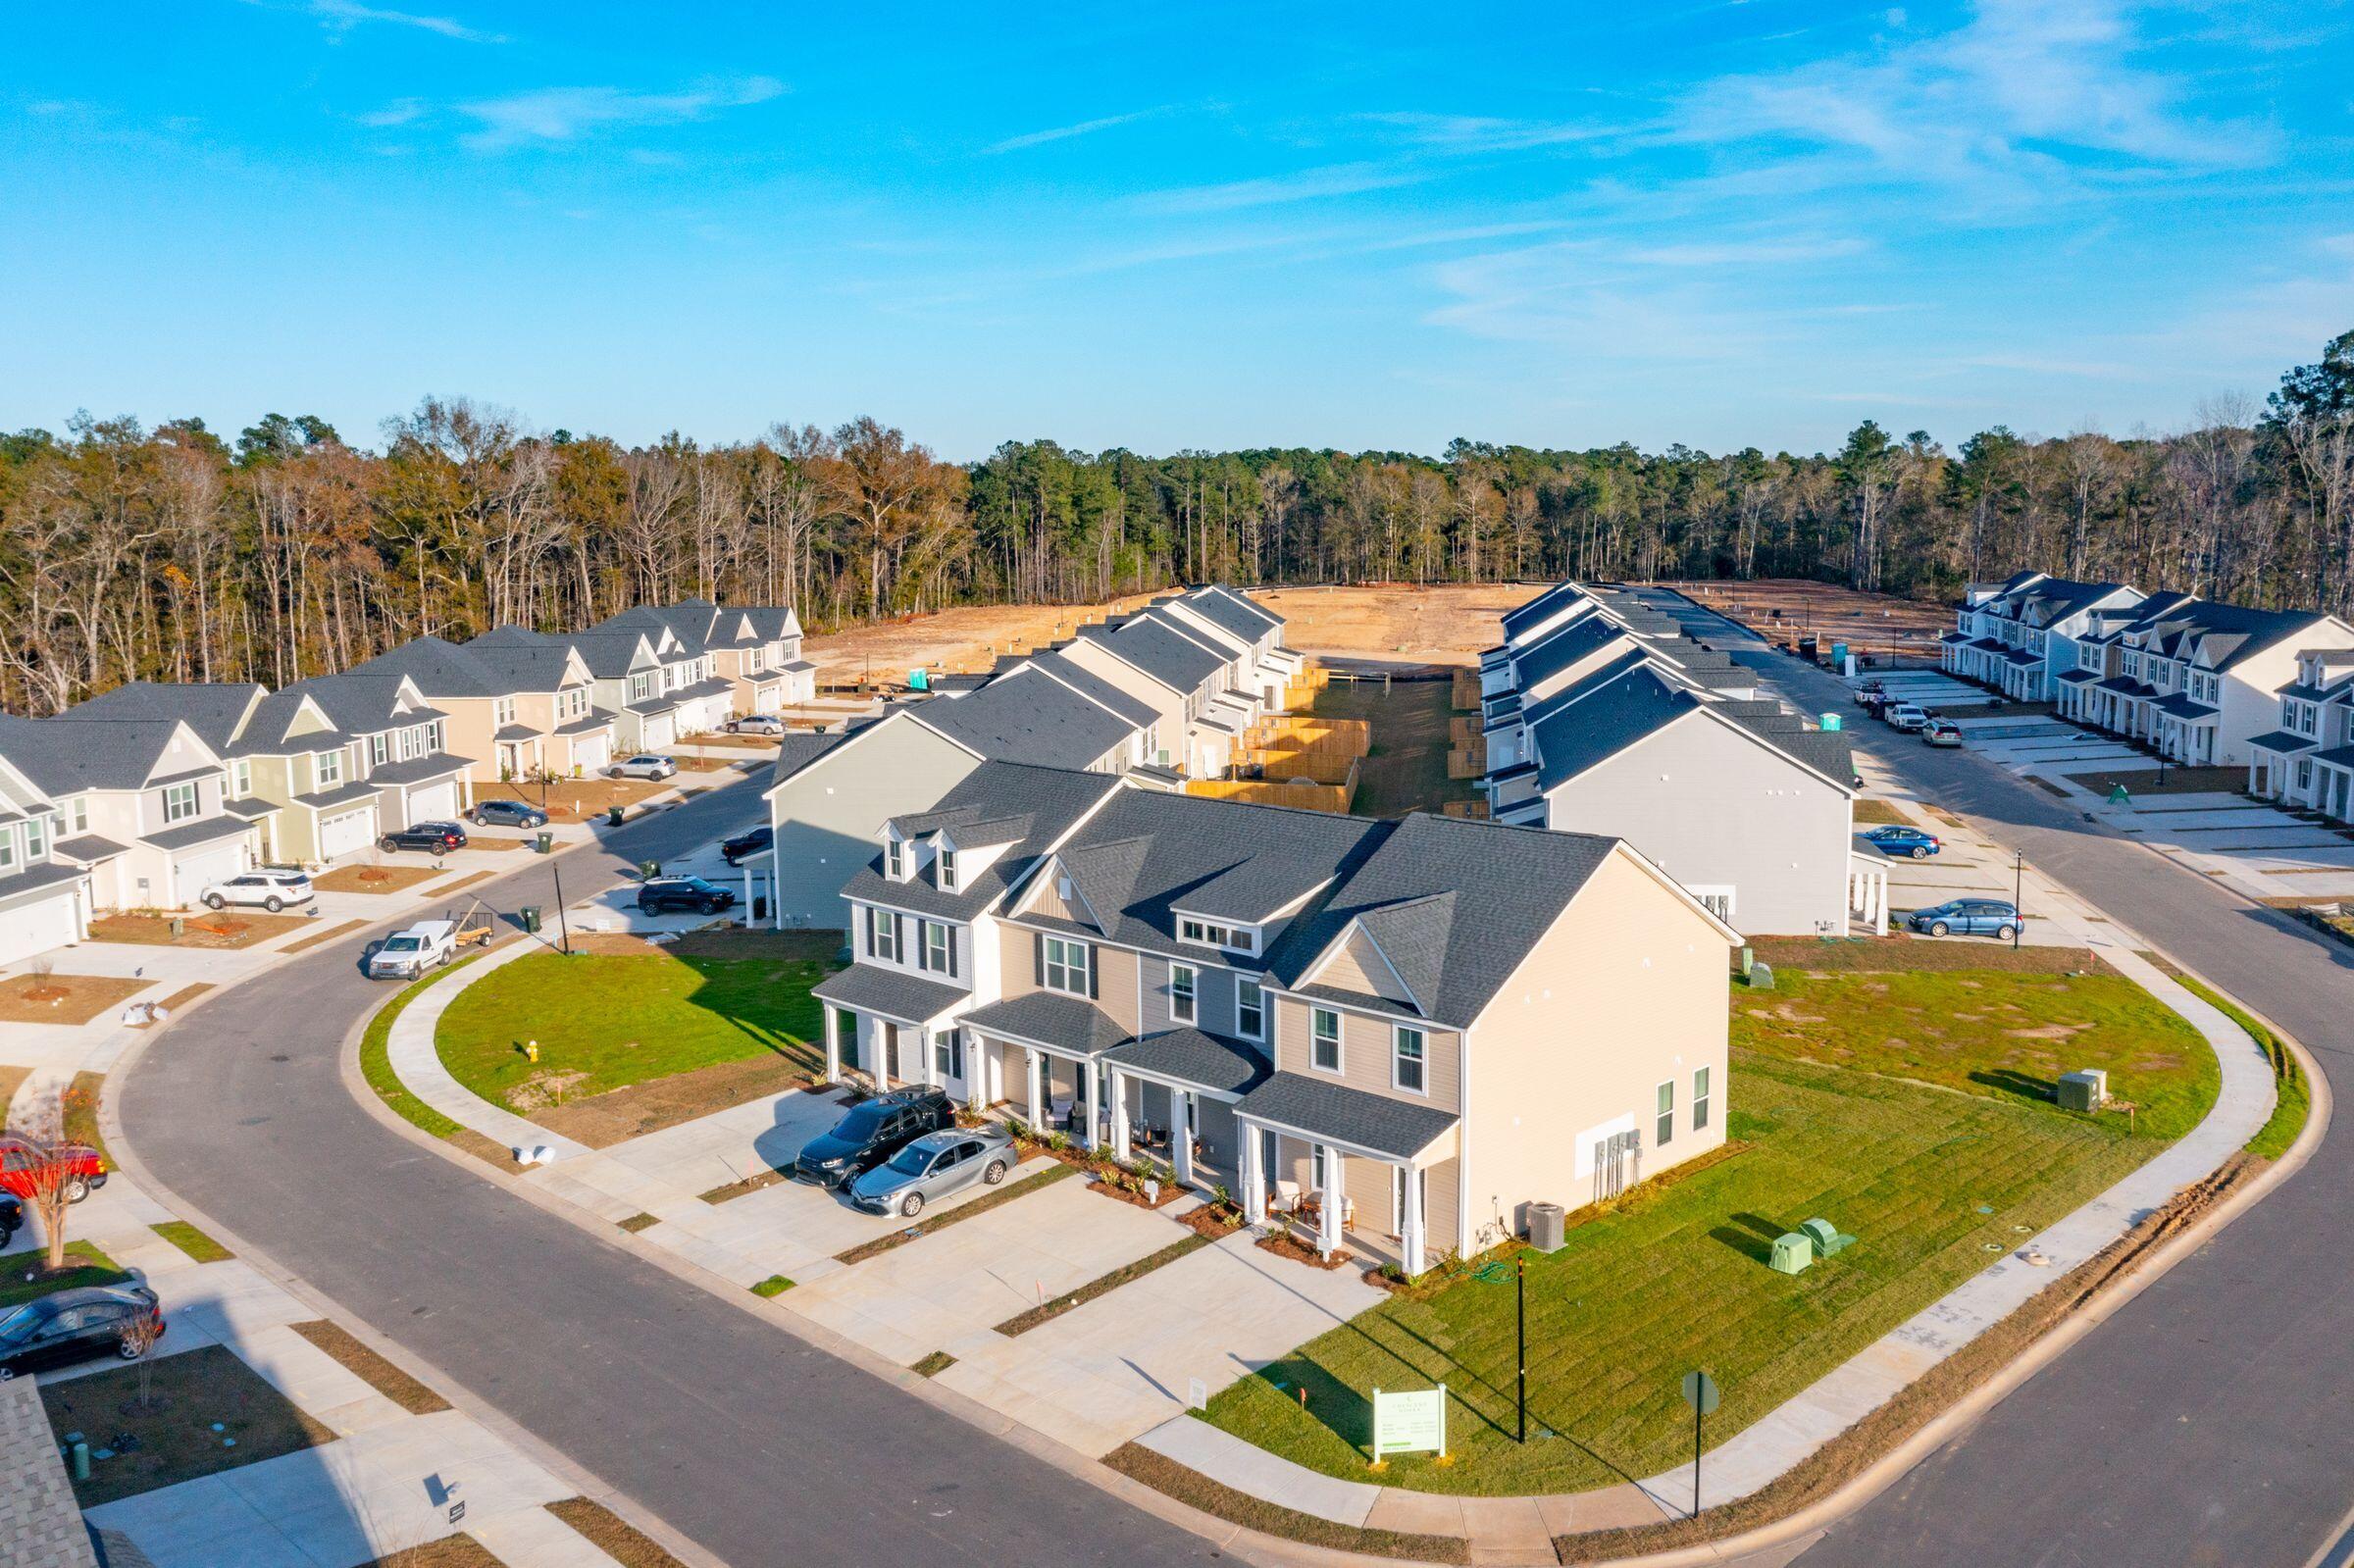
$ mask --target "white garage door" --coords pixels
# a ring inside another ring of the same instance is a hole
[[[244,845],[236,839],[188,853],[177,862],[177,895],[181,905],[193,904],[209,885],[238,875],[247,868]]]
[[[674,718],[671,713],[646,718],[641,721],[641,750],[660,750],[668,747],[674,742]]]
[[[320,825],[320,857],[329,860],[366,848],[376,836],[376,814],[372,807],[326,817]]]
[[[0,964],[26,958],[77,940],[78,936],[74,915],[74,898],[68,886],[58,896],[0,911]]]
[[[760,686],[756,689],[754,699],[754,711],[760,713],[776,713],[783,705],[784,692],[782,683]]]
[[[409,797],[409,822],[413,824],[421,822],[454,820],[458,814],[458,790],[455,781],[445,781],[440,784],[411,791]]]
[[[610,737],[606,734],[598,734],[576,741],[573,754],[575,762],[583,773],[591,774],[602,770],[610,761]]]

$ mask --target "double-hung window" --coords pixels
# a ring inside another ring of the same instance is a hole
[[[1091,990],[1089,972],[1092,952],[1088,944],[1076,940],[1048,936],[1042,942],[1044,961],[1042,980],[1046,987],[1085,997]]]
[[[382,732],[370,735],[370,755],[372,766],[383,767],[387,761],[387,736]]]
[[[886,875],[892,881],[906,881],[907,854],[906,845],[895,836],[887,838],[885,847]]]
[[[1655,1135],[1655,1146],[1664,1146],[1672,1140],[1673,1131],[1674,1082],[1670,1080],[1660,1084],[1657,1092]]]
[[[1261,1041],[1265,1037],[1263,992],[1261,983],[1254,979],[1242,978],[1237,981],[1237,1031],[1243,1037]]]
[[[1394,1031],[1394,1087],[1400,1090],[1420,1093],[1427,1093],[1426,1037],[1421,1030],[1398,1025]]]
[[[27,821],[26,829],[27,862],[37,862],[46,857],[48,823],[46,819],[36,816]]]
[[[898,962],[900,958],[896,915],[892,912],[870,908],[866,911],[869,956],[889,962]]]
[[[1311,1037],[1311,1065],[1319,1071],[1337,1073],[1342,1070],[1342,1052],[1339,1015],[1331,1009],[1310,1008]]]
[[[168,784],[163,791],[163,815],[166,825],[193,818],[199,812],[197,786],[193,782]]]
[[[1173,963],[1170,969],[1169,992],[1171,1017],[1175,1022],[1191,1024],[1198,1020],[1198,972],[1194,966]]]
[[[952,1078],[961,1080],[963,1076],[963,1054],[960,1030],[952,1028],[936,1033],[934,1037],[934,1057],[936,1070],[939,1076],[945,1079]]]
[[[231,767],[231,785],[233,797],[241,799],[248,797],[252,792],[251,763],[249,759],[240,758],[233,761]]]
[[[85,832],[88,827],[88,805],[86,797],[77,797],[72,803],[72,821],[75,832],[78,833]]]
[[[16,865],[18,857],[17,839],[13,829],[0,828],[0,870],[10,870]]]
[[[956,891],[958,885],[957,851],[944,845],[936,850],[935,863],[937,884],[942,890]]]
[[[328,750],[316,754],[313,763],[316,787],[324,790],[340,784],[342,776],[342,758],[340,750]]]
[[[953,927],[941,922],[925,921],[922,925],[923,951],[921,957],[921,967],[931,972],[955,976]]]
[[[1696,1070],[1694,1075],[1691,1113],[1692,1128],[1697,1133],[1705,1130],[1710,1126],[1712,1077],[1710,1068],[1704,1067]]]

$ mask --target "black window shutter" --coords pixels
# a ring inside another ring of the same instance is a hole
[[[1034,945],[1035,983],[1043,986],[1046,983],[1047,966],[1046,959],[1046,938],[1043,933],[1033,933]]]
[[[872,906],[867,906],[864,911],[865,918],[867,954],[871,957],[876,955],[876,912]]]
[[[906,935],[904,917],[895,913],[891,917],[894,934],[894,953],[896,960],[902,963],[906,961],[905,938]]]
[[[1091,942],[1087,947],[1087,993],[1090,999],[1096,999],[1099,994],[1098,986],[1099,949]]]
[[[947,974],[952,979],[958,978],[957,933],[955,927],[947,927]]]
[[[928,950],[929,922],[919,918],[915,923],[916,965],[920,969],[929,971]]]

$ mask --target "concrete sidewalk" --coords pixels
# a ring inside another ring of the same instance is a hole
[[[514,940],[460,970],[452,970],[415,996],[394,1022],[387,1036],[387,1061],[400,1083],[432,1109],[508,1148],[547,1147],[558,1160],[588,1152],[586,1146],[540,1127],[474,1093],[453,1077],[440,1061],[435,1041],[439,1019],[461,991],[491,970],[544,948],[537,939]]]

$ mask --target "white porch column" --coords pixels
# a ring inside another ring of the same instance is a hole
[[[1323,1150],[1324,1180],[1320,1197],[1318,1248],[1320,1254],[1327,1255],[1339,1249],[1342,1241],[1344,1193],[1343,1163],[1344,1157],[1339,1149],[1326,1145]]]
[[[877,1093],[890,1088],[892,1044],[896,1026],[889,1021],[879,1018],[873,1018],[871,1034],[874,1060],[869,1067],[870,1076],[874,1079]]]
[[[1240,1146],[1238,1173],[1241,1199],[1245,1221],[1253,1225],[1263,1223],[1265,1216],[1266,1183],[1260,1166],[1264,1136],[1259,1129],[1238,1119],[1237,1134]]]
[[[935,1040],[935,1032],[927,1026],[916,1030],[917,1045],[921,1058],[917,1075],[926,1087],[937,1087],[941,1085]]]
[[[1176,1181],[1182,1186],[1189,1186],[1194,1182],[1193,1130],[1193,1092],[1173,1089],[1169,1090],[1171,1106],[1171,1152]]]
[[[990,1069],[994,1053],[985,1049],[977,1036],[961,1034],[961,1058],[970,1108],[977,1114],[985,1112],[991,1102],[989,1087]]]
[[[1080,1079],[1080,1110],[1083,1129],[1080,1145],[1092,1152],[1098,1145],[1098,1066],[1092,1059],[1083,1057],[1078,1060]]]
[[[1131,1157],[1130,1129],[1127,1107],[1127,1078],[1116,1068],[1106,1068],[1108,1073],[1113,1153],[1115,1158],[1124,1163]]]
[[[1425,1269],[1424,1221],[1420,1171],[1408,1160],[1401,1163],[1401,1182],[1404,1197],[1402,1222],[1403,1265],[1408,1278],[1420,1275]]]
[[[826,1081],[830,1084],[839,1082],[841,1078],[841,1047],[840,1031],[841,1011],[828,1003],[825,1008]]]
[[[772,921],[772,929],[782,931],[784,927],[781,893],[781,882],[778,875],[777,851],[772,832],[771,848],[767,851],[769,884],[771,894],[770,912]]]
[[[1035,1048],[1023,1046],[1028,1120],[1034,1134],[1043,1131],[1045,1111],[1042,1083],[1042,1066],[1039,1052]]]
[[[1888,901],[1889,880],[1886,871],[1882,870],[1877,877],[1874,899],[1874,918],[1876,934],[1885,936],[1888,933]]]

